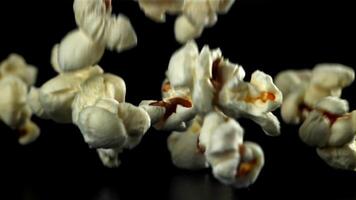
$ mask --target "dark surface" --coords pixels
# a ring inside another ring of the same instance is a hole
[[[249,188],[237,190],[220,184],[210,175],[209,170],[194,173],[175,169],[172,165],[166,146],[167,132],[160,132],[150,129],[141,144],[132,151],[127,151],[121,156],[123,164],[117,169],[107,169],[102,166],[94,150],[90,150],[83,141],[79,131],[74,125],[63,125],[35,118],[42,130],[41,136],[35,143],[24,147],[17,144],[16,134],[4,125],[0,123],[0,167],[1,199],[96,199],[101,200],[124,199],[240,199],[276,199],[307,198],[314,197],[318,199],[356,199],[356,173],[331,169],[316,155],[315,150],[304,145],[297,136],[298,127],[294,126],[282,125],[282,136],[275,138],[265,136],[258,126],[247,120],[240,121],[246,132],[246,139],[259,143],[265,151],[266,164],[257,182]],[[272,75],[283,69],[292,68],[311,68],[318,62],[337,62],[356,67],[355,46],[355,27],[356,13],[351,1],[315,1],[311,0],[287,1],[238,0],[229,14],[219,17],[218,25],[206,30],[201,38],[197,40],[200,47],[204,44],[209,44],[212,48],[220,47],[227,58],[244,66],[248,75],[256,69],[260,69]],[[75,28],[75,24],[72,9],[72,1],[21,1],[2,1],[0,16],[0,60],[5,59],[9,53],[16,52],[24,56],[29,63],[36,65],[39,69],[39,79],[36,85],[39,86],[56,74],[50,66],[49,61],[52,46],[61,40],[67,32]],[[114,0],[114,11],[126,14],[130,19],[138,35],[139,44],[135,49],[119,54],[107,51],[100,64],[105,70],[119,75],[125,79],[127,86],[127,101],[138,105],[141,99],[159,99],[161,83],[171,55],[180,45],[174,41],[173,28],[174,17],[169,17],[167,24],[157,24],[146,18],[135,3],[128,0]],[[343,97],[349,100],[351,109],[355,109],[355,84],[345,90]]]

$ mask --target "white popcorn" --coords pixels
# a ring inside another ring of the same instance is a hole
[[[311,70],[286,70],[277,74],[274,80],[275,85],[279,88],[283,95],[285,97],[289,96],[289,94],[293,93],[296,89],[307,85],[310,81],[312,74]]]
[[[73,7],[75,15],[76,22],[79,28],[90,38],[95,42],[107,47],[111,50],[115,50],[119,52],[123,50],[131,48],[137,44],[137,38],[134,30],[128,18],[122,15],[115,16],[111,14],[112,7],[111,4],[111,0],[75,0]]]
[[[255,182],[264,164],[264,155],[262,150],[256,143],[247,142],[239,146],[239,151],[232,154],[227,157],[227,159],[221,162],[215,166],[213,166],[213,173],[216,178],[225,184],[232,185],[237,188],[244,188],[249,186]]]
[[[348,143],[341,147],[337,147],[319,148],[317,150],[318,155],[330,166],[334,168],[339,169],[349,170],[356,171],[356,143],[354,139],[352,142]]]
[[[174,131],[169,137],[167,141],[168,148],[170,152],[173,164],[179,168],[195,170],[200,169],[207,168],[208,166],[205,157],[204,152],[202,152],[198,145],[198,141],[201,129],[201,120],[197,116],[193,121],[189,128],[183,132],[178,132]]]
[[[255,182],[257,178],[261,171],[264,164],[264,155],[262,150],[260,146],[254,143],[250,142],[246,142],[241,146],[240,147],[240,151],[241,157],[240,164],[236,173],[236,178],[234,182],[234,186],[237,188],[242,188],[247,187]]]
[[[210,135],[209,143],[205,147],[206,151],[205,152],[208,162],[212,165],[213,168],[220,163],[228,159],[230,154],[234,154],[238,152],[239,145],[243,144],[243,130],[241,126],[237,122],[232,119],[227,119],[222,124],[217,125],[215,129],[209,130],[211,134],[203,132],[201,133]],[[235,155],[233,159],[240,159]]]
[[[249,83],[244,81],[245,73],[244,69],[240,66],[232,63],[223,57],[220,49],[211,50],[207,45],[200,52],[195,42],[191,41],[174,53],[171,57],[165,79],[161,88],[163,101],[142,101],[140,105],[150,116],[151,122],[157,130],[175,130],[167,141],[173,163],[180,168],[193,169],[199,169],[205,167],[205,161],[212,167],[214,176],[223,183],[240,187],[246,187],[255,181],[264,163],[263,151],[257,145],[248,143],[244,147],[243,140],[243,129],[234,119],[242,117],[248,118],[260,125],[265,133],[272,136],[280,135],[280,125],[278,119],[272,112],[282,104],[282,95],[270,76],[260,71],[254,72]],[[204,121],[202,127],[200,123],[196,124],[195,120],[191,121],[194,117]],[[241,148],[249,149],[245,152],[241,153]],[[200,156],[203,152],[205,157]]]
[[[165,14],[168,13],[175,13],[180,11],[183,7],[184,0],[137,0],[141,9],[143,10],[146,16],[157,22],[164,22],[166,18]]]
[[[244,82],[238,79],[234,79],[225,85],[222,90],[219,97],[220,105],[226,109],[232,110],[230,112],[236,113],[235,116],[242,115],[240,114],[246,113],[257,116],[268,112],[273,111],[279,107],[282,101],[282,95],[278,88],[273,84],[272,78],[268,75],[260,71],[257,71],[252,74],[250,83]]]
[[[119,101],[125,99],[125,85],[122,79],[113,75],[104,74],[91,77],[82,84],[79,91],[74,100],[72,105],[73,113],[73,121],[80,129],[86,142],[92,148],[132,148],[139,143],[144,133],[148,130],[150,123],[149,115],[141,108],[136,107],[130,104]]]
[[[181,16],[177,18],[177,21],[175,27],[175,33],[177,41],[184,43],[188,41],[196,38],[200,36],[204,28],[213,26],[217,21],[217,13],[223,14],[227,13],[230,8],[234,2],[234,0],[203,0],[199,1],[193,0],[185,0],[184,3]],[[185,30],[187,34],[184,34]]]
[[[72,72],[62,73],[48,81],[40,87],[38,93],[34,91],[35,92],[30,93],[31,97],[29,98],[31,106],[37,116],[42,117],[48,119],[48,118],[60,123],[72,123],[72,103],[79,89],[81,83],[93,76],[98,74],[102,74],[103,70],[98,66],[94,67],[87,67],[83,69]]]
[[[181,43],[184,43],[194,38],[196,38],[200,37],[203,32],[204,28],[204,27],[201,26],[197,27],[186,17],[188,16],[180,15],[176,20],[174,26],[174,31],[176,40]]]
[[[235,0],[168,0],[137,0],[141,9],[144,11],[145,15],[157,22],[165,22],[165,13],[173,14],[177,14],[178,16],[176,20],[174,29],[176,40],[181,43],[185,43],[200,36],[202,33],[205,27],[210,27],[214,25],[217,21],[217,14],[226,14],[233,4]]]
[[[7,59],[0,63],[0,120],[10,127],[18,132],[18,142],[22,145],[29,144],[38,138],[40,134],[40,129],[35,123],[31,121],[32,112],[28,102],[29,95],[28,92],[29,88],[35,83],[37,76],[37,70],[34,66],[27,64],[24,58],[17,54],[10,54]]]
[[[299,135],[302,140],[307,144],[311,146],[323,147],[330,146],[336,147],[338,146],[342,146],[350,142],[354,138],[356,130],[353,127],[351,116],[350,114],[347,114],[348,110],[348,105],[347,101],[339,99],[336,97],[326,97],[319,102],[315,107],[315,108],[308,116],[302,125],[299,130]]]
[[[2,121],[7,125],[19,132],[19,138],[18,140],[20,144],[24,145],[34,141],[39,135],[40,131],[37,125],[33,123],[30,119],[32,114],[31,110],[27,103],[27,92],[28,92],[26,83],[18,77],[10,74],[0,78],[0,87],[1,91],[0,106],[0,121]]]
[[[304,102],[304,96],[305,92],[304,88],[295,88],[296,91],[288,95],[283,97],[284,99],[281,109],[281,114],[283,121],[289,124],[298,124],[302,122],[305,118],[308,113],[310,112],[309,107],[305,106],[303,108]]]
[[[213,175],[220,181],[224,183],[238,188],[242,187],[246,187],[255,182],[264,164],[264,157],[262,149],[256,144],[248,142],[243,143],[243,129],[237,122],[230,118],[228,118],[220,113],[213,112],[207,115],[205,118],[199,139],[199,145],[201,149],[205,150],[206,159],[213,169]]]
[[[354,70],[351,68],[343,65],[335,64],[319,64],[313,69],[310,83],[308,89],[305,94],[304,100],[307,105],[313,106],[322,98],[328,96],[335,96],[339,97],[341,94],[341,89],[351,84],[355,77]]]
[[[279,73],[276,77],[276,84],[283,91],[284,97],[284,101],[281,110],[283,120],[288,123],[298,124],[306,118],[308,114],[321,99],[330,96],[340,97],[342,89],[350,84],[354,79],[354,70],[346,66],[335,64],[319,64],[311,72],[307,70],[289,70]]]
[[[347,101],[339,99],[343,88],[351,84],[355,78],[354,69],[340,64],[318,64],[312,71],[306,70],[289,70],[279,73],[276,77],[276,85],[281,88],[285,96],[281,111],[282,117],[285,122],[295,124],[302,123],[299,131],[299,135],[302,141],[311,146],[317,147],[318,154],[326,163],[335,168],[355,170],[356,162],[354,143],[356,128],[356,116],[355,111],[348,113],[349,107]]]
[[[37,68],[31,65],[27,64],[23,57],[17,54],[10,54],[7,59],[1,62],[0,65],[0,78],[3,77],[7,77],[5,76],[11,75],[15,76],[21,79],[27,86],[31,86],[35,83],[37,76]]]
[[[127,140],[125,144],[125,147],[131,149],[139,144],[143,136],[149,128],[151,124],[150,121],[150,117],[147,112],[143,109],[139,107],[133,106],[132,104],[126,103],[120,103],[118,107],[118,116],[122,119],[126,129],[127,137],[128,135]]]
[[[102,57],[105,50],[105,46],[103,46],[98,43],[94,42],[87,36],[81,31],[77,29],[67,34],[64,38],[60,43],[60,44],[55,46],[52,53],[53,54],[52,59],[52,63],[55,69],[60,72],[66,72],[78,70],[87,67],[97,64]],[[53,57],[57,55],[57,58]]]
[[[122,151],[122,149],[97,149],[97,152],[101,161],[102,161],[103,165],[107,167],[112,168],[118,167],[121,163],[118,157],[118,156]]]

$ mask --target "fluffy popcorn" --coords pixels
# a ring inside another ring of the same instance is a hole
[[[132,47],[137,44],[137,38],[134,30],[128,18],[122,15],[115,16],[111,14],[112,9],[111,0],[75,0],[73,6],[76,22],[81,31],[82,31],[93,41],[103,46],[107,47],[111,50],[115,50],[119,52]]]
[[[158,22],[164,22],[166,13],[179,15],[176,20],[174,29],[176,40],[181,43],[185,43],[191,40],[199,37],[203,33],[204,28],[213,26],[217,21],[217,14],[223,14],[227,13],[233,4],[235,0],[168,0],[137,0],[140,7],[148,17]]]
[[[103,165],[109,168],[113,168],[118,167],[121,163],[118,157],[118,156],[122,151],[122,149],[97,149],[97,152],[101,161],[102,161]]]
[[[94,42],[81,31],[77,29],[67,34],[64,38],[59,44],[54,47],[53,54],[58,56],[56,57],[58,65],[54,63],[55,69],[58,66],[60,73],[61,71],[66,72],[73,71],[87,67],[96,64],[101,59],[103,55],[105,50],[105,46],[103,46],[95,42]]]
[[[354,79],[354,71],[349,67],[337,64],[319,64],[312,71],[304,70],[289,70],[282,72],[277,75],[275,80],[278,88],[282,88],[284,100],[281,110],[282,117],[285,122],[297,124],[304,120],[310,111],[322,98],[330,96],[341,97],[341,90],[345,87],[351,84]]]
[[[355,111],[349,112],[348,102],[339,98],[343,88],[349,86],[353,81],[355,77],[354,71],[352,68],[339,64],[319,64],[312,70],[289,70],[279,73],[276,77],[275,81],[278,87],[282,90],[285,97],[282,105],[281,112],[282,117],[285,122],[295,124],[301,123],[299,130],[299,136],[303,142],[311,146],[317,147],[318,154],[326,163],[335,168],[354,170],[356,159],[354,156],[354,143],[356,128]]]
[[[317,154],[330,166],[334,168],[339,169],[349,170],[356,171],[356,146],[355,139],[341,147],[336,147],[318,148],[317,150]]]
[[[184,0],[138,0],[139,5],[141,9],[142,9],[146,16],[157,22],[164,22],[166,17],[165,14],[168,13],[176,13],[180,11],[183,8]]]
[[[326,97],[320,101],[315,107],[313,111],[309,114],[301,126],[299,130],[299,135],[302,140],[307,144],[311,146],[323,147],[330,146],[339,147],[337,146],[342,146],[352,141],[355,136],[356,129],[353,128],[353,124],[352,117],[348,112],[348,105],[347,101],[339,99],[336,97]]]
[[[125,145],[126,147],[131,148],[137,145],[145,132],[148,130],[150,123],[150,119],[147,113],[143,109],[124,102],[118,102],[115,98],[123,99],[125,89],[115,88],[120,86],[112,83],[122,82],[121,86],[124,86],[124,82],[120,77],[116,77],[117,81],[113,81],[115,77],[112,74],[109,79],[103,75],[99,75],[90,78],[81,85],[80,90],[76,96],[72,104],[73,112],[73,121],[80,129],[86,142],[93,148],[121,148]],[[121,94],[115,94],[118,90]]]
[[[178,168],[193,169],[205,168],[205,162],[212,168],[214,176],[223,183],[238,187],[246,187],[256,181],[264,163],[263,151],[258,145],[249,143],[243,144],[243,128],[234,120],[243,117],[248,118],[260,125],[265,133],[272,136],[280,135],[280,125],[278,119],[272,112],[282,104],[282,93],[274,84],[270,76],[260,71],[253,72],[250,82],[244,81],[245,72],[241,65],[234,64],[224,58],[220,49],[211,50],[208,46],[204,46],[200,52],[195,42],[191,41],[174,53],[170,60],[166,74],[166,78],[163,82],[161,90],[163,99],[161,101],[147,100],[141,102],[140,107],[146,110],[150,117],[152,125],[158,130],[174,130],[168,140],[168,145],[173,162]],[[197,121],[198,118],[204,122]]]
[[[30,143],[37,139],[40,133],[40,129],[35,123],[31,121],[32,111],[27,101],[28,97],[29,87],[34,84],[37,76],[37,70],[34,66],[28,65],[24,59],[19,55],[15,54],[11,54],[7,59],[1,62],[0,67],[0,88],[1,92],[0,97],[0,120],[10,127],[18,132],[18,141],[22,146]]]
[[[196,117],[191,124],[187,130],[183,132],[178,132],[176,131],[172,132],[167,141],[168,148],[170,152],[173,164],[178,167],[183,169],[187,169],[194,170],[206,168],[208,167],[205,156],[197,144],[198,144],[199,137],[201,129],[201,119],[198,117]]]
[[[13,75],[21,79],[27,86],[31,86],[35,83],[37,76],[38,71],[36,67],[33,66],[26,63],[25,59],[21,56],[17,54],[10,54],[7,59],[6,59],[0,63],[0,78],[5,77],[9,75]]]
[[[89,78],[98,74],[102,74],[103,70],[98,66],[94,67],[89,67],[79,70],[72,72],[62,73],[53,78],[45,83],[39,88],[32,88],[31,90],[30,105],[34,111],[37,116],[47,119],[51,119],[59,123],[72,123],[72,110],[71,106],[74,99],[77,94],[81,84],[82,83]]]
[[[204,149],[208,163],[211,165],[214,177],[225,184],[232,185],[237,188],[246,187],[255,182],[264,164],[264,157],[262,149],[256,144],[249,142],[243,143],[243,137],[244,131],[238,123],[232,119],[224,116],[220,113],[213,112],[206,116],[203,125],[199,139],[200,148]]]

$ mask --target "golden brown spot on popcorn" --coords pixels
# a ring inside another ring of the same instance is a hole
[[[164,115],[163,118],[164,121],[168,119],[173,113],[176,113],[177,107],[179,105],[180,105],[187,108],[191,108],[192,106],[191,100],[190,102],[189,100],[179,97],[174,97],[176,98],[172,98],[167,101],[157,101],[150,104],[152,106],[157,106],[164,107],[166,110]]]
[[[216,91],[220,91],[222,87],[223,77],[223,75],[221,69],[222,68],[220,64],[221,60],[221,58],[219,58],[214,61],[213,60],[212,71],[212,78],[210,79]]]
[[[28,134],[28,130],[25,128],[21,128],[18,130],[18,134],[19,138],[26,136]]]
[[[111,8],[112,3],[111,0],[103,0],[106,8],[107,10]]]
[[[259,100],[260,100],[264,103],[268,101],[273,101],[277,98],[276,97],[273,93],[269,92],[262,92],[259,96],[255,97],[247,96],[244,101],[250,103],[254,103]]]
[[[165,82],[162,86],[162,92],[167,92],[172,89],[170,82]]]
[[[248,175],[254,168],[257,163],[257,159],[255,159],[249,162],[245,162],[240,164],[237,170],[236,176],[238,176],[239,177]]]
[[[257,159],[254,159],[248,162],[242,162],[238,167],[236,170],[236,177],[239,177],[248,175],[253,169],[257,163]],[[241,144],[240,146],[239,144],[239,153],[242,157],[246,152],[246,148],[245,145]]]
[[[199,153],[200,154],[204,154],[206,150],[206,147],[205,146],[200,144],[200,141],[198,136],[196,144],[198,154]]]
[[[329,120],[330,124],[331,127],[338,119],[339,118],[343,116],[344,115],[340,115],[328,112],[328,111],[320,109],[314,109],[315,110],[319,112],[325,117]],[[305,111],[309,112],[313,111],[313,109],[313,108],[305,104],[303,104],[299,106],[299,110],[301,111]]]

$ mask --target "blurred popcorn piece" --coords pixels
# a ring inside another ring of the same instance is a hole
[[[7,59],[1,62],[0,65],[0,78],[3,77],[7,77],[5,76],[11,75],[15,76],[19,78],[28,86],[30,86],[34,85],[36,80],[38,71],[37,68],[33,66],[26,63],[25,59],[21,56],[17,54],[10,54]]]
[[[318,155],[330,166],[334,168],[339,169],[349,170],[356,171],[356,144],[354,139],[352,142],[348,143],[341,147],[336,147],[318,148],[317,151]]]
[[[233,4],[235,0],[167,0],[137,0],[141,9],[145,14],[148,17],[157,22],[165,22],[166,17],[166,13],[170,14],[174,14],[178,15],[176,20],[174,29],[176,40],[181,43],[185,43],[196,38],[200,37],[205,27],[210,27],[216,24],[217,20],[217,14],[226,14],[229,10]]]
[[[73,6],[76,22],[81,31],[83,31],[92,41],[97,43],[100,45],[105,46],[111,50],[115,50],[119,52],[134,47],[137,43],[137,37],[133,28],[128,18],[122,15],[116,16],[112,15],[112,9],[111,0],[75,0]]]
[[[166,13],[168,13],[173,14],[181,11],[183,7],[184,1],[185,0],[136,0],[139,4],[140,8],[142,9],[146,16],[157,22],[165,22],[166,17]]]
[[[350,85],[353,81],[355,77],[355,74],[353,69],[349,67],[343,65],[337,64],[320,64],[315,66],[312,72],[312,75],[308,89],[306,91],[304,99],[305,103],[310,106],[314,106],[321,98],[329,96],[333,96],[340,97],[342,89]]]
[[[47,119],[51,119],[59,123],[72,123],[72,103],[79,90],[81,83],[89,78],[98,74],[102,74],[103,70],[98,66],[93,67],[88,67],[78,70],[71,72],[66,72],[60,74],[48,81],[39,88],[32,88],[30,94],[31,95],[29,99],[31,108],[32,108],[37,116]]]
[[[82,69],[86,67],[91,66],[99,62],[103,55],[105,50],[105,47],[95,42],[94,42],[81,31],[77,29],[67,34],[64,38],[60,43],[60,44],[55,46],[53,52],[58,57],[55,63],[59,64],[54,64],[55,68],[59,68],[59,72],[68,72],[77,70]]]
[[[348,112],[348,102],[332,96],[324,98],[320,101],[316,105],[313,111],[311,112],[303,123],[299,130],[299,135],[302,140],[307,144],[311,146],[322,147],[331,146],[335,147],[342,146],[352,141],[355,136],[355,130],[353,126],[351,116]]]
[[[198,117],[196,117],[191,124],[187,130],[183,132],[179,132],[175,131],[170,135],[167,141],[168,148],[170,152],[172,161],[174,165],[180,168],[194,170],[206,168],[208,167],[205,157],[204,152],[202,152],[198,145],[199,141],[199,137],[201,129],[201,119]]]
[[[11,54],[7,59],[1,62],[0,67],[0,91],[1,89],[0,98],[0,120],[10,127],[18,132],[18,141],[22,146],[30,143],[37,139],[40,133],[40,129],[35,123],[31,121],[32,111],[28,103],[28,96],[29,88],[35,83],[37,75],[37,70],[33,65],[28,65],[24,59],[19,55],[15,54]]]
[[[122,149],[97,149],[97,152],[101,161],[102,161],[103,165],[109,168],[114,168],[118,167],[121,163],[118,157],[118,156],[122,151]]]

